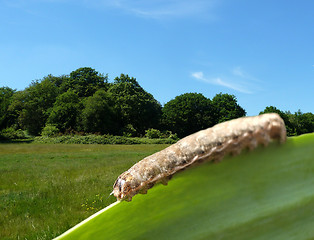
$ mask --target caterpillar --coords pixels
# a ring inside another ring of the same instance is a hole
[[[128,170],[121,174],[114,183],[112,194],[116,197],[118,201],[124,200],[131,201],[133,196],[139,193],[144,194],[157,183],[161,183],[166,185],[173,175],[177,172],[199,163],[208,161],[219,162],[227,154],[235,155],[239,154],[242,150],[247,148],[251,150],[255,148],[260,144],[266,146],[272,140],[277,140],[281,143],[285,142],[286,138],[286,130],[284,122],[278,114],[274,113],[270,113],[252,117],[244,117],[220,123],[210,128],[195,133],[184,138],[164,149],[145,158],[134,165]]]

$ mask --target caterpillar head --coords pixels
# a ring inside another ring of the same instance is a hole
[[[286,141],[287,136],[285,124],[283,119],[276,113],[272,113],[268,115],[272,117],[271,121],[269,121],[269,133],[271,138],[273,139],[277,139],[282,143]]]
[[[118,177],[113,186],[113,190],[111,194],[112,194],[116,197],[118,201],[124,200],[129,201],[131,201],[133,196],[138,192],[134,191],[134,186],[132,186],[134,181],[133,182],[133,177],[128,174],[128,172],[125,172]]]

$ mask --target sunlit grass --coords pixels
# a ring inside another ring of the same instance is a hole
[[[67,145],[25,144],[0,144],[0,239],[50,239],[57,236],[63,232],[104,207],[115,201],[114,197],[109,195],[112,190],[112,186],[117,176],[143,157],[165,148],[166,145]]]

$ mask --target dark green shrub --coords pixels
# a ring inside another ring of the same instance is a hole
[[[168,138],[172,140],[177,141],[179,140],[179,138],[176,133],[172,134],[174,133],[171,133]]]
[[[152,139],[161,138],[162,137],[162,133],[157,129],[154,129],[152,128],[145,131],[146,132],[145,137],[150,138],[148,139]]]
[[[51,124],[47,124],[43,129],[41,135],[45,137],[52,137],[57,135],[60,131],[56,126],[56,125]]]
[[[126,137],[131,137],[136,136],[137,133],[135,128],[134,128],[132,124],[128,124],[123,128],[122,133],[123,131],[123,136]]]
[[[0,134],[2,137],[2,139],[25,139],[26,137],[24,131],[20,129],[16,130],[12,127],[8,127],[10,128],[3,129]]]

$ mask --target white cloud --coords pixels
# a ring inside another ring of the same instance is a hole
[[[251,94],[254,93],[249,90],[244,86],[238,85],[240,86],[238,86],[234,84],[223,81],[221,78],[219,78],[215,79],[215,80],[218,85],[224,86],[231,89],[235,90],[239,92],[250,94]]]
[[[242,67],[235,67],[232,71],[232,73],[236,76],[242,77],[245,78],[247,77],[247,74],[240,68]]]
[[[205,79],[204,80],[204,76],[203,72],[195,72],[191,74],[192,76],[193,77],[197,79],[202,80],[204,81]]]
[[[194,72],[190,75],[194,78],[203,82],[211,84],[225,87],[236,91],[248,94],[252,94],[253,92],[250,90],[248,88],[245,83],[246,82],[235,83],[234,79],[232,82],[230,81],[223,80],[222,78],[218,77],[213,78],[205,77],[203,72]]]
[[[239,66],[232,69],[232,74],[237,77],[239,77],[246,80],[260,82],[260,80],[259,80],[245,71],[240,67]]]

